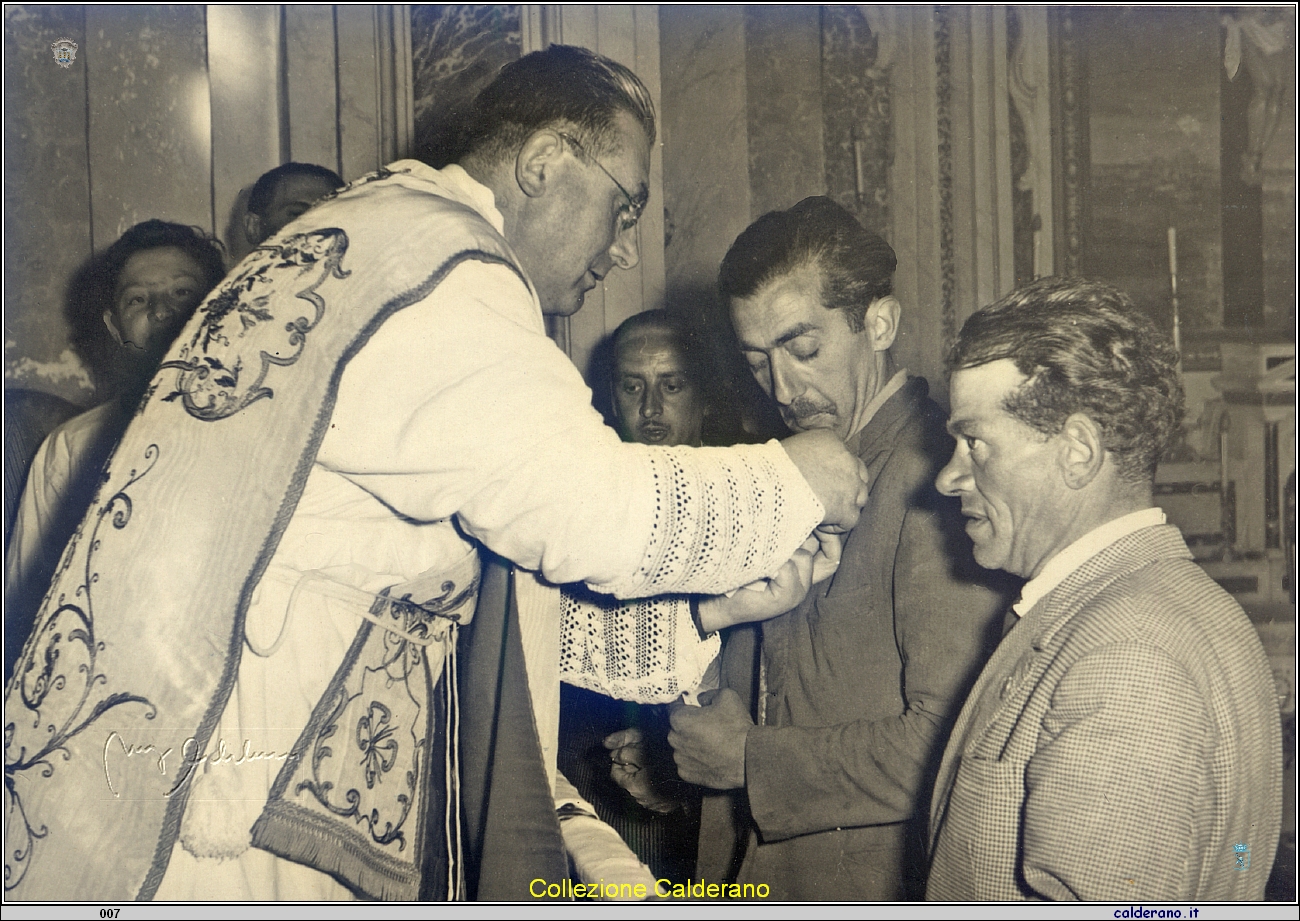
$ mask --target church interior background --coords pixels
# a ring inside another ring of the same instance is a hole
[[[767,6],[7,6],[4,11],[5,396],[37,390],[85,406],[96,402],[89,376],[69,347],[61,310],[67,279],[88,256],[150,216],[199,226],[224,240],[232,261],[247,251],[239,228],[248,188],[260,173],[288,159],[329,165],[348,181],[404,155],[438,158],[461,110],[501,64],[554,41],[587,46],[632,66],[656,97],[661,126],[651,168],[652,205],[640,226],[641,264],[610,275],[576,316],[554,324],[551,333],[585,374],[600,340],[628,315],[660,305],[716,318],[713,275],[728,245],[756,216],[814,194],[830,195],[890,241],[900,255],[896,291],[906,310],[896,353],[943,398],[942,356],[967,315],[1023,282],[1048,274],[1089,274],[1125,289],[1174,335],[1181,347],[1189,410],[1183,438],[1158,469],[1157,499],[1187,536],[1202,566],[1247,608],[1273,664],[1285,729],[1288,800],[1275,894],[1294,898],[1296,473],[1295,11],[1293,7]],[[62,38],[78,45],[73,64],[59,67],[50,48]]]

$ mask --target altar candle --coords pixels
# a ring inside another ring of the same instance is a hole
[[[1170,226],[1167,233],[1172,300],[1172,314],[1173,318],[1172,331],[1173,345],[1180,355],[1180,368],[1181,366],[1181,348],[1180,325],[1178,302],[1177,279],[1178,274],[1177,261],[1176,227]]]

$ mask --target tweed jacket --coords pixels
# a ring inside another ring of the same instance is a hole
[[[867,464],[873,486],[859,525],[847,538],[836,575],[814,587],[801,606],[760,626],[766,678],[765,723],[750,731],[746,742],[745,791],[732,802],[714,794],[703,806],[698,873],[711,882],[725,879],[743,846],[737,880],[770,885],[772,898],[806,900],[874,900],[919,897],[923,891],[925,815],[944,742],[967,691],[1001,633],[1001,615],[1011,593],[995,591],[1000,576],[975,564],[957,503],[934,490],[934,476],[953,451],[942,409],[928,398],[925,379],[913,378],[883,404],[850,448]],[[723,680],[747,699],[753,683],[753,634],[741,632],[729,639],[723,662]],[[737,802],[741,817],[734,832],[718,826],[735,819]]]
[[[1161,524],[1134,532],[1094,556],[1043,598],[1004,639],[975,686],[953,731],[936,786],[932,816],[932,862],[927,898],[941,900],[1079,899],[1084,900],[1213,900],[1261,898],[1278,839],[1281,808],[1281,755],[1279,718],[1270,670],[1255,631],[1239,606],[1195,565],[1176,527]]]

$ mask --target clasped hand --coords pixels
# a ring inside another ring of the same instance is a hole
[[[679,703],[672,705],[670,712],[671,731],[667,734],[680,780],[715,789],[734,789],[744,786],[745,746],[748,733],[754,726],[738,694],[732,689],[701,693],[702,706],[694,707]],[[603,743],[611,752],[611,777],[641,805],[656,812],[665,813],[673,811],[682,805],[680,798],[673,795],[670,784],[639,729],[631,728],[609,735]]]
[[[656,813],[667,814],[682,808],[685,802],[671,788],[681,786],[670,781],[675,773],[667,750],[651,749],[640,728],[632,727],[612,734],[604,739],[604,747],[610,750],[611,766],[611,778],[641,806]]]
[[[679,776],[684,780],[714,789],[727,790],[744,786],[745,746],[748,733],[755,727],[738,694],[729,687],[716,692],[707,692],[700,696],[705,705],[695,707],[679,704],[672,705],[670,718],[672,729],[667,739],[673,748]]]
[[[706,634],[737,624],[763,621],[789,611],[801,603],[811,587],[833,574],[839,565],[842,543],[841,535],[818,529],[780,570],[770,579],[759,580],[742,587],[729,596],[711,596],[703,599],[699,605],[700,627]]]
[[[813,430],[794,435],[784,440],[782,446],[824,508],[824,527],[842,532],[851,530],[868,498],[869,478],[865,464],[846,449],[838,437],[830,430]]]

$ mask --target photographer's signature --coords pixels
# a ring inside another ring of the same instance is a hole
[[[231,751],[223,738],[219,740],[214,748],[205,753],[200,752],[198,740],[191,736],[182,744],[178,757],[181,763],[180,773],[172,788],[164,795],[169,796],[176,792],[190,777],[197,767],[205,765],[217,766],[224,765],[236,766],[259,761],[283,761],[289,757],[289,752],[262,751],[253,749],[250,740],[245,739],[239,751]],[[106,739],[103,754],[104,771],[107,784],[115,797],[120,797],[120,792],[113,786],[108,757],[116,745],[126,757],[149,757],[155,760],[160,774],[166,775],[168,759],[176,752],[174,746],[163,750],[152,744],[140,744],[128,742],[114,729]]]

